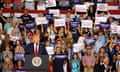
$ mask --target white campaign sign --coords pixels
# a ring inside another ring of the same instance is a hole
[[[77,43],[75,44],[73,44],[73,52],[79,52],[83,49],[81,47],[82,45]]]
[[[66,23],[65,19],[54,19],[54,23],[55,27],[65,26],[65,21]]]
[[[85,5],[75,5],[75,8],[76,12],[87,12],[87,5],[83,4]]]
[[[120,34],[120,26],[117,26],[117,33]]]
[[[30,10],[34,10],[35,9],[34,6],[34,2],[25,2],[25,8],[29,9]]]
[[[95,17],[95,24],[100,24],[100,22],[107,22],[107,17]]]
[[[59,16],[60,14],[60,10],[58,9],[51,9],[50,8],[49,13],[54,15],[55,16]]]
[[[46,7],[52,7],[56,6],[56,0],[46,0]]]
[[[54,47],[46,47],[46,49],[49,55],[55,54],[54,53]]]
[[[46,8],[44,4],[42,5],[37,5],[37,10],[46,10]]]
[[[118,29],[117,25],[115,24],[111,24],[111,32],[113,33],[117,33],[118,32],[117,28]]]
[[[80,27],[85,28],[92,28],[93,26],[93,21],[91,20],[81,20],[81,22],[82,26]]]
[[[35,20],[36,24],[38,25],[43,24],[47,24],[48,23],[48,19],[47,21],[46,17],[37,17]]]
[[[97,11],[107,11],[108,9],[108,4],[106,3],[98,3],[97,6]]]

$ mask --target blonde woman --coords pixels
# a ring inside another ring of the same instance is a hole
[[[3,65],[3,72],[13,72],[13,64],[10,58],[8,57],[5,58],[5,63]]]

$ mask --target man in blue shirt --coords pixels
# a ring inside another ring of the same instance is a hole
[[[103,47],[106,41],[106,39],[101,29],[100,31],[99,29],[98,34],[98,39],[100,43],[101,41],[101,43]]]

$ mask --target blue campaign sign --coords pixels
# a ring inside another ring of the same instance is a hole
[[[29,22],[25,23],[25,24],[26,29],[30,29],[29,30],[36,28],[34,27],[36,26],[34,21]]]
[[[82,3],[81,2],[81,0],[71,0],[71,4],[73,5]]]
[[[116,40],[115,44],[119,44],[120,46],[120,39]]]
[[[71,21],[69,24],[70,27],[77,27],[80,23],[81,22],[75,21]]]
[[[110,28],[110,24],[109,24],[105,22],[101,22],[100,25],[100,29],[109,29]]]
[[[53,19],[53,14],[49,14],[47,13],[43,15],[45,16],[45,17],[50,20]]]
[[[96,40],[95,38],[86,38],[85,41],[87,45],[93,46],[95,44]]]
[[[16,52],[15,55],[15,60],[23,60],[24,58],[24,53],[22,53]]]

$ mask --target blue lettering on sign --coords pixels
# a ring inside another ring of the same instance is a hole
[[[48,13],[44,14],[44,15],[46,18],[51,20],[52,18],[53,20],[53,14],[46,14]]]
[[[100,29],[109,29],[110,28],[110,24],[101,22],[100,25]]]
[[[22,53],[16,52],[15,55],[15,60],[23,60],[24,56],[24,53]]]
[[[77,27],[80,23],[81,22],[75,21],[71,21],[69,24],[70,27]]]
[[[29,23],[25,23],[26,28],[32,30],[30,29],[34,29],[36,25],[35,26],[35,22],[27,22]]]
[[[87,45],[93,46],[95,44],[96,40],[95,38],[86,38],[85,41]]]
[[[22,29],[24,29],[24,24],[19,24],[19,28]]]
[[[71,0],[71,4],[73,5],[76,4],[80,4],[81,0]]]

